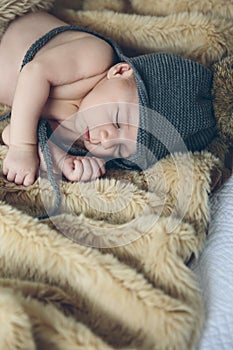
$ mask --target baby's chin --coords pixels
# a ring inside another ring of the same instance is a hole
[[[85,149],[93,155],[96,155],[94,149],[94,147],[90,145],[90,143],[86,140],[83,138],[83,140],[81,140],[83,143]]]
[[[105,159],[109,157],[104,155],[103,156],[102,152],[98,152],[99,147],[97,145],[93,145],[88,142],[89,141],[84,140],[83,143],[85,148],[92,156],[100,158],[104,158]]]

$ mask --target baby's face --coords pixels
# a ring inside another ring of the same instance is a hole
[[[103,79],[81,102],[76,124],[77,128],[82,128],[83,132],[83,138],[86,149],[96,156],[103,158],[126,158],[133,154],[136,150],[139,119],[139,114],[138,97],[136,83],[133,76],[125,77],[119,75],[116,77]]]
[[[85,112],[85,116],[86,128],[83,136],[85,148],[94,155],[103,158],[107,157],[120,158],[126,158],[133,154],[136,151],[138,126],[137,119],[137,113],[138,106],[134,104],[124,103],[112,103],[114,102],[94,107]]]

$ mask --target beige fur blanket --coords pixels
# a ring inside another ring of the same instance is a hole
[[[198,256],[207,234],[209,218],[208,196],[212,188],[217,188],[231,172],[231,166],[226,165],[232,140],[232,74],[228,72],[229,61],[224,61],[223,66],[216,66],[214,88],[215,108],[218,119],[219,136],[208,149],[200,153],[177,154],[162,160],[143,173],[116,171],[109,171],[106,177],[89,183],[73,183],[61,182],[62,197],[61,214],[41,222],[35,217],[44,213],[54,204],[54,194],[47,180],[41,176],[32,187],[27,188],[8,183],[1,173],[0,180],[0,349],[32,349],[51,350],[96,349],[188,350],[197,349],[204,321],[203,308],[200,291],[194,275],[187,264],[192,256]],[[55,2],[52,12],[69,22],[89,27],[113,38],[130,54],[159,51],[176,53],[196,60],[208,66],[233,53],[233,0],[175,0],[157,1],[121,0],[117,1],[99,0],[69,1],[61,0]],[[16,14],[21,15],[29,10],[48,9],[52,4],[50,0],[10,1],[2,0],[0,4],[0,24],[3,28]],[[7,148],[1,144],[0,149],[1,166]]]

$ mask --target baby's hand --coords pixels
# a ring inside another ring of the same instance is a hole
[[[105,165],[105,161],[102,159],[94,157],[84,157],[78,156],[66,155],[62,162],[61,166],[61,170],[63,174],[69,181],[76,182],[81,181],[83,182],[93,180],[101,176],[106,172]]]
[[[37,146],[32,145],[14,146],[10,145],[6,157],[3,162],[3,174],[6,175],[8,181],[14,182],[19,185],[27,186],[32,185],[35,181],[36,177],[38,173],[39,164],[39,160],[37,152]]]

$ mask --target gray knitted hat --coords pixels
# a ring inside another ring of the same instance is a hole
[[[139,129],[137,139],[137,152],[128,159],[142,169],[146,169],[168,154],[178,151],[182,152],[187,150],[196,151],[203,150],[216,134],[215,124],[216,124],[213,111],[211,95],[212,79],[212,72],[205,67],[197,63],[175,55],[161,54],[150,54],[132,58],[124,58],[133,69],[137,84],[139,101]],[[123,160],[117,164],[122,167],[127,167],[131,164]]]
[[[195,151],[199,151],[205,148],[211,141],[216,134],[214,113],[213,112],[211,95],[212,79],[212,72],[208,69],[200,64],[176,55],[164,54],[149,54],[136,57],[130,58],[120,54],[119,59],[128,62],[133,69],[137,84],[139,101],[139,127],[137,139],[137,149],[136,153],[129,157],[128,161],[123,159],[113,161],[118,167],[128,169],[134,166],[144,169],[148,168],[158,160],[170,153],[178,152],[184,152],[188,150]]]

